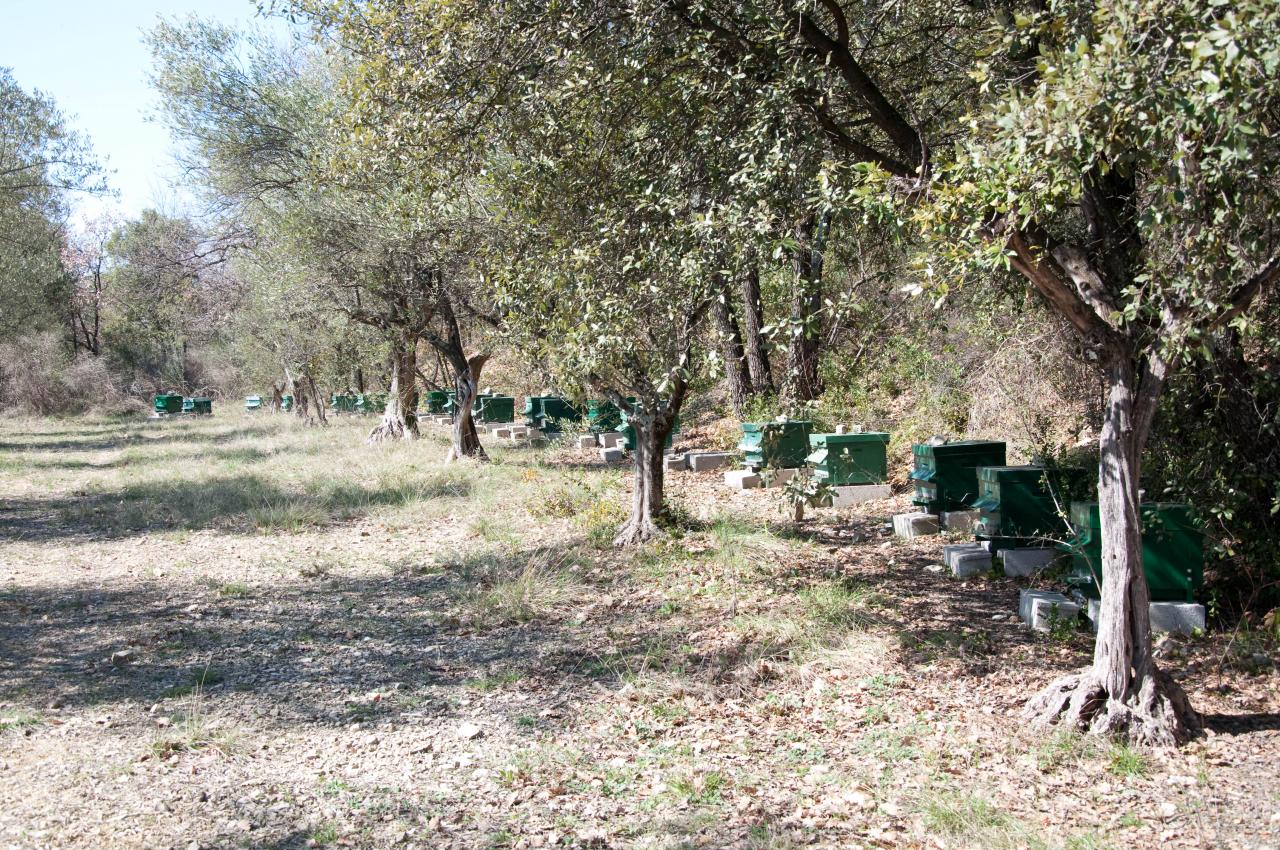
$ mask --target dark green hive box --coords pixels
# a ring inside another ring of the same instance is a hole
[[[1088,473],[1080,469],[1048,469],[1038,466],[995,466],[977,468],[979,495],[971,505],[982,513],[975,530],[977,539],[992,541],[992,550],[1037,544],[1045,540],[1061,540],[1067,535],[1068,525],[1065,515],[1073,494],[1079,494]]]
[[[515,401],[514,397],[499,395],[488,395],[481,402],[475,412],[479,421],[489,423],[508,423],[514,421],[515,411],[514,412]]]
[[[245,396],[245,406],[247,411],[255,411],[261,409],[263,402],[262,397],[257,395]]]
[[[1005,465],[1006,447],[1004,442],[996,441],[970,440],[951,442],[941,445],[913,444],[914,467],[909,477],[915,482],[914,504],[931,513],[967,510],[979,495],[977,468]]]
[[[207,397],[194,397],[184,401],[184,411],[199,415],[212,415],[212,399]]]
[[[374,409],[373,405],[369,396],[363,393],[359,393],[354,396],[353,408],[356,412],[363,413],[371,413]]]
[[[333,394],[331,397],[330,407],[336,412],[341,413],[353,413],[356,409],[356,396],[349,394]]]
[[[426,393],[423,397],[423,405],[426,412],[430,414],[442,414],[446,412],[446,405],[448,401],[448,394],[444,391],[434,390]]]
[[[156,413],[175,414],[182,412],[183,408],[183,396],[176,394],[157,394],[154,398],[154,409]]]
[[[617,406],[610,401],[593,399],[587,401],[587,419],[589,430],[593,433],[600,433],[617,430],[623,423],[622,413]],[[631,397],[626,400],[631,403],[635,403],[635,398]]]
[[[292,410],[294,402],[294,397],[290,394],[284,394],[281,398],[281,409],[284,411],[288,411]]]
[[[743,436],[737,448],[744,453],[744,464],[754,469],[769,467],[783,469],[804,467],[809,451],[809,437],[812,423],[804,420],[790,420],[782,422],[742,423]]]
[[[523,413],[528,425],[551,431],[560,431],[564,422],[576,422],[581,420],[583,414],[568,400],[558,396],[528,396]]]
[[[1203,585],[1204,538],[1189,505],[1170,503],[1145,503],[1140,506],[1143,566],[1153,601],[1177,601],[1192,602]],[[1099,509],[1097,502],[1072,502],[1070,514],[1073,538],[1061,547],[1072,554],[1072,567],[1067,582],[1089,597],[1099,598],[1102,579],[1101,536]]]
[[[835,486],[877,484],[884,483],[887,478],[887,445],[891,435],[882,431],[850,434],[813,434],[809,436],[809,444],[812,451],[805,460],[814,470],[814,479]]]

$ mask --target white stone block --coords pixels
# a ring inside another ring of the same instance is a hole
[[[668,455],[664,457],[665,470],[669,472],[674,471],[682,471],[687,469],[686,459],[684,455]]]
[[[959,578],[967,578],[989,573],[992,568],[992,559],[990,553],[982,548],[954,556],[950,565],[952,574]]]
[[[601,448],[612,448],[618,446],[623,440],[623,435],[615,431],[605,431],[596,437]]]
[[[893,519],[894,529],[897,536],[909,539],[920,536],[925,536],[940,533],[939,519],[936,515],[925,512],[912,512],[894,515]]]
[[[981,516],[981,512],[973,510],[965,511],[942,512],[942,525],[949,530],[972,533]]]
[[[948,567],[954,567],[953,561],[962,556],[976,553],[985,555],[990,560],[990,553],[986,548],[975,542],[946,545],[943,548],[943,563]]]
[[[625,453],[623,449],[619,447],[613,447],[611,448],[604,448],[600,449],[600,457],[607,463],[618,463],[623,461],[625,457]]]
[[[734,489],[753,489],[761,486],[761,479],[758,474],[748,469],[726,471],[724,475],[725,484]]]
[[[500,428],[493,429],[491,433],[496,437],[501,438],[510,438],[512,434],[512,429],[509,427],[498,427]]]
[[[530,429],[526,426],[520,425],[522,426],[515,426],[510,429],[510,436],[514,438],[522,438],[530,436]]]
[[[596,435],[592,434],[588,434],[579,436],[577,445],[580,450],[595,448],[599,445]]]
[[[1004,575],[1011,577],[1025,577],[1030,576],[1048,567],[1061,554],[1056,548],[1024,548],[1020,549],[1002,549],[996,554],[1001,563]]]
[[[1197,603],[1175,602],[1153,602],[1148,606],[1152,633],[1168,633],[1191,635],[1197,630],[1204,631],[1206,627],[1206,607]],[[1100,613],[1100,600],[1090,598],[1087,602],[1087,615],[1093,631],[1097,632]]]
[[[1055,621],[1072,621],[1079,617],[1080,605],[1070,599],[1063,594],[1049,591],[1024,589],[1019,594],[1019,615],[1025,624],[1037,631],[1049,631]]]
[[[892,494],[890,486],[886,484],[874,484],[872,485],[843,485],[834,487],[830,506],[837,509],[857,505],[869,501],[889,498]]]
[[[695,472],[711,471],[727,465],[730,461],[731,454],[723,452],[690,452],[686,455],[689,469]]]
[[[1153,632],[1190,635],[1197,631],[1204,631],[1206,627],[1206,611],[1205,606],[1195,603],[1165,601],[1150,603],[1150,619]]]

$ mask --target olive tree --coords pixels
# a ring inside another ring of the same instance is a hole
[[[172,132],[192,144],[191,170],[208,189],[215,208],[230,226],[246,229],[258,244],[274,242],[287,246],[298,264],[310,270],[333,309],[382,333],[389,351],[390,393],[382,419],[370,434],[370,440],[411,438],[417,435],[417,350],[421,340],[436,348],[453,369],[459,394],[459,414],[451,457],[484,457],[469,413],[480,363],[465,352],[461,324],[486,315],[466,256],[473,233],[457,231],[475,221],[464,194],[449,182],[425,182],[420,172],[408,177],[394,169],[361,167],[363,146],[350,131],[348,90],[341,85],[347,55],[339,49],[327,54],[303,45],[285,45],[192,18],[182,25],[161,22],[149,36],[156,63],[155,79]]]

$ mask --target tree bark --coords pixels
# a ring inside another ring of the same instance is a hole
[[[1107,364],[1108,392],[1100,437],[1099,494],[1102,560],[1102,586],[1099,624],[1092,667],[1056,681],[1027,703],[1027,716],[1043,724],[1059,720],[1096,733],[1123,736],[1136,743],[1171,746],[1190,737],[1198,729],[1198,719],[1181,687],[1158,668],[1153,657],[1149,612],[1150,595],[1142,563],[1139,480],[1142,452],[1167,371],[1161,362],[1148,360],[1140,374],[1130,355],[1120,355]]]
[[[736,417],[743,418],[747,397],[753,393],[751,378],[744,352],[741,334],[731,306],[731,292],[722,276],[717,281],[718,296],[715,300],[714,308],[732,404]]]
[[[319,424],[327,427],[327,421],[326,406],[322,398],[312,375],[309,371],[303,374],[305,384],[315,408],[315,421]]]
[[[381,421],[370,432],[366,442],[374,443],[386,440],[415,439],[420,435],[417,416],[418,396],[417,384],[416,339],[407,334],[399,334],[392,348],[390,360],[391,381],[386,405]],[[355,371],[359,377],[359,368]]]
[[[775,389],[767,350],[761,330],[764,324],[761,297],[758,264],[752,259],[742,281],[744,342],[751,385],[756,393],[772,393]]]
[[[664,511],[664,449],[666,440],[674,424],[674,414],[668,405],[656,413],[637,410],[628,417],[635,430],[635,449],[633,453],[634,473],[634,485],[631,514],[626,523],[620,528],[613,541],[614,546],[621,547],[646,542],[662,535],[658,522]]]
[[[796,285],[791,312],[792,336],[789,348],[786,394],[793,401],[808,401],[818,398],[822,390],[818,367],[821,333],[815,325],[822,306],[822,272],[827,222],[810,216],[796,228],[797,245],[793,252]]]
[[[479,379],[484,363],[488,360],[488,355],[478,354],[463,362],[463,366],[455,371],[455,407],[452,423],[452,444],[445,462],[451,462],[465,458],[472,458],[481,461],[487,461],[488,457],[480,441],[472,413],[473,402],[478,391]]]

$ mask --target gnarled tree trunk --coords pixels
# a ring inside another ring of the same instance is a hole
[[[1187,739],[1198,728],[1198,719],[1181,687],[1157,667],[1153,657],[1149,613],[1150,597],[1142,562],[1139,480],[1141,455],[1167,371],[1160,361],[1148,361],[1140,382],[1131,356],[1115,357],[1107,366],[1108,393],[1100,438],[1099,503],[1102,543],[1102,586],[1099,625],[1092,667],[1056,681],[1027,703],[1027,716],[1044,724],[1060,720],[1089,731],[1121,736],[1138,743],[1168,745]]]
[[[488,457],[480,441],[472,413],[473,403],[478,391],[479,377],[484,364],[489,357],[484,354],[477,354],[462,363],[455,371],[455,407],[452,423],[452,444],[445,462],[451,462],[464,458],[471,458],[482,461],[487,461]]]
[[[742,282],[744,345],[751,385],[756,393],[774,392],[774,387],[767,347],[763,338],[762,329],[764,323],[761,296],[758,264],[753,261],[748,267]]]
[[[663,534],[657,523],[664,510],[664,449],[666,440],[674,424],[674,413],[668,406],[656,413],[638,411],[628,417],[635,431],[635,448],[633,453],[634,473],[634,485],[631,514],[614,538],[613,544],[620,547],[645,542]]]
[[[785,385],[787,396],[793,401],[808,401],[818,398],[822,390],[821,380],[818,372],[821,334],[820,328],[814,326],[821,313],[823,295],[822,290],[823,256],[828,222],[809,217],[796,230],[798,246],[793,251],[796,280],[796,288],[792,304],[792,335],[788,355],[788,373]]]
[[[731,399],[734,412],[739,418],[743,416],[747,397],[752,394],[753,389],[738,324],[734,316],[731,303],[731,293],[722,276],[717,281],[718,294],[713,305]]]
[[[416,347],[417,339],[401,336],[393,347],[390,360],[391,380],[386,406],[381,421],[371,431],[367,439],[369,443],[400,439],[416,439],[419,435],[417,412],[418,401]]]

